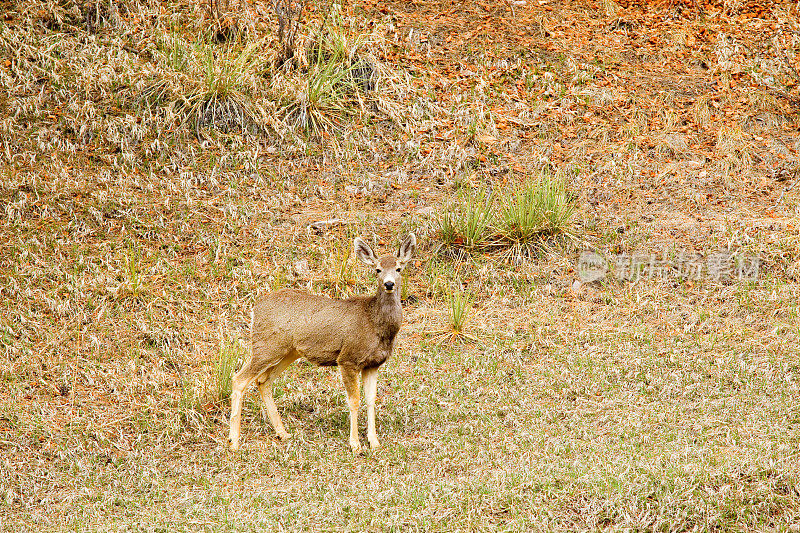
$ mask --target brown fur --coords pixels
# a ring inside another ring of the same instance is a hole
[[[378,274],[378,289],[375,295],[338,300],[291,289],[279,290],[260,299],[254,307],[251,332],[252,350],[251,356],[234,378],[232,386],[231,449],[238,449],[242,394],[253,380],[257,383],[269,417],[280,438],[288,437],[274,403],[271,387],[273,380],[293,361],[301,357],[319,366],[338,366],[347,392],[351,418],[350,444],[354,451],[360,450],[357,432],[357,416],[360,399],[358,375],[362,373],[368,408],[368,439],[373,448],[378,446],[374,425],[374,406],[377,369],[391,356],[395,338],[401,326],[402,312],[400,301],[401,271],[414,252],[416,240],[412,234],[403,242],[397,255],[377,258],[369,247],[359,238],[354,243],[356,254],[362,261],[375,267]]]

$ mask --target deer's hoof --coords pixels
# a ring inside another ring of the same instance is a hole
[[[278,438],[283,441],[291,439],[293,435],[285,431],[283,432],[277,433]]]
[[[369,441],[370,447],[373,451],[381,447],[380,442],[379,442],[376,437],[375,439],[370,439]]]

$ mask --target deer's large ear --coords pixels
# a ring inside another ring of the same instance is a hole
[[[399,248],[397,255],[398,266],[402,267],[413,257],[416,247],[416,236],[411,232],[402,242]]]
[[[374,266],[378,264],[378,259],[369,245],[364,240],[357,236],[354,240],[354,250],[357,257],[364,263],[370,266]]]

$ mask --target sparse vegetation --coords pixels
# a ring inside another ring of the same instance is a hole
[[[141,1],[5,0],[0,9],[0,530],[31,531],[150,529],[516,531],[793,531],[800,528],[800,305],[798,148],[796,61],[798,6],[789,2],[650,3],[608,1],[599,6],[562,2],[467,3],[453,10],[429,3],[304,4],[301,24],[281,28],[272,1]],[[245,400],[243,450],[227,452],[228,378],[244,354],[252,302],[269,289],[296,287],[342,297],[374,290],[347,255],[356,234],[384,249],[412,227],[420,248],[403,288],[405,323],[378,387],[378,429],[384,448],[355,458],[347,447],[347,406],[337,373],[300,364],[291,366],[274,385],[278,407],[295,439],[275,441],[253,393]],[[736,279],[736,267],[708,276],[708,257],[721,249],[761,260],[754,279]],[[609,260],[608,275],[599,281],[579,283],[576,262],[584,244]],[[696,276],[656,262],[684,254],[705,270]],[[470,342],[443,342],[442,331],[469,334]],[[636,258],[637,280],[617,277]],[[281,41],[293,50],[292,60],[280,62]]]
[[[539,237],[556,235],[568,231],[570,220],[576,210],[574,198],[567,189],[563,180],[543,175],[537,179],[528,180],[513,190],[504,198],[502,208],[502,219],[499,224],[500,234],[508,241],[515,244],[527,244]]]
[[[444,243],[451,246],[460,246],[470,250],[478,250],[486,248],[492,241],[495,222],[495,199],[493,193],[485,188],[480,188],[475,190],[462,190],[451,206],[438,215],[438,222],[440,234]]]
[[[248,348],[244,347],[240,339],[229,336],[223,336],[220,342],[218,354],[214,364],[213,378],[214,377],[213,401],[223,401],[230,398],[232,376],[236,369],[238,364],[245,360]]]
[[[438,218],[439,233],[444,244],[477,251],[513,246],[522,246],[534,244],[539,240],[570,232],[570,221],[576,210],[575,199],[567,189],[563,180],[544,175],[536,179],[528,179],[497,194],[484,188],[461,192],[455,201]]]
[[[451,333],[455,336],[464,335],[464,330],[473,302],[473,296],[463,287],[460,282],[455,283],[459,286],[448,293],[449,311],[449,324],[451,329]]]

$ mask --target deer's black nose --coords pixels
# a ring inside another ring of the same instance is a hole
[[[384,284],[385,287],[387,291],[389,291],[393,290],[395,283],[391,281],[386,281]]]

